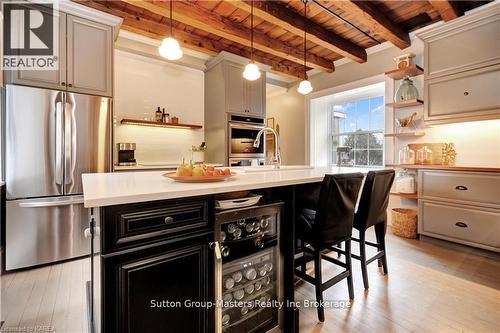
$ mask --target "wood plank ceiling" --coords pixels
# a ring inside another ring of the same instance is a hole
[[[308,19],[304,21],[304,3],[300,0],[274,0],[260,1],[254,0],[254,60],[270,66],[274,72],[298,78],[303,78],[303,30],[306,25],[308,32],[306,70],[314,68],[327,72],[334,72],[334,61],[347,57],[359,63],[367,61],[366,48],[388,41],[402,49],[410,45],[408,33],[418,28],[440,20],[448,21],[460,16],[466,11],[491,1],[401,0],[308,0]],[[183,47],[212,55],[226,51],[248,58],[250,57],[250,20],[251,0],[173,0],[173,33]],[[123,29],[156,39],[161,40],[169,34],[169,1],[109,0],[102,1],[84,0],[73,0],[79,3],[123,18]]]

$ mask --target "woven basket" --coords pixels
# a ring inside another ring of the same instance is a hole
[[[417,212],[416,210],[400,208],[393,208],[391,212],[392,216],[392,230],[394,234],[401,237],[410,238],[417,238]]]

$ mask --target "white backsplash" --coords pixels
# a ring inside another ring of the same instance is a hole
[[[122,118],[144,119],[153,117],[157,106],[165,107],[171,116],[178,116],[181,123],[204,125],[204,75],[203,71],[172,64],[119,50],[115,50],[115,93],[114,104],[115,122],[114,129],[115,143],[124,142],[131,142],[136,143],[136,159],[138,163],[154,163],[177,164],[183,157],[188,161],[191,157],[191,145],[200,145],[204,138],[204,130],[162,128],[119,124]]]
[[[191,159],[191,146],[195,144],[199,145],[203,140],[203,133],[197,133],[198,130],[176,129],[169,129],[150,127],[127,125],[119,125],[115,126],[115,136],[116,142],[136,142],[136,152],[135,156],[138,163],[153,163],[176,164],[183,158],[187,160]]]

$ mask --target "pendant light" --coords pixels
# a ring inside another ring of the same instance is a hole
[[[159,52],[161,56],[169,60],[176,60],[180,59],[183,55],[183,51],[182,51],[178,42],[173,36],[173,32],[172,9],[172,0],[169,1],[170,8],[170,34],[167,38],[163,39],[163,40],[159,48]]]
[[[307,31],[307,1],[309,0],[303,0],[304,4],[304,49],[303,53],[304,59],[304,78],[299,84],[297,91],[302,94],[305,95],[310,93],[313,89],[311,84],[307,76],[306,58],[307,52],[306,46],[307,42],[307,35],[306,37]]]
[[[261,76],[258,66],[254,63],[253,58],[253,19],[254,15],[253,13],[254,9],[254,5],[253,0],[251,0],[251,57],[250,61],[251,62],[246,65],[243,73],[243,77],[249,81],[253,81],[259,79]]]

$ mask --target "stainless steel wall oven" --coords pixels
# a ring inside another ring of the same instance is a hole
[[[238,115],[228,115],[228,154],[229,160],[253,159],[257,160],[265,158],[265,139],[261,143],[258,147],[254,147],[253,143],[256,138],[259,131],[265,127],[265,119],[257,117],[250,117]]]

